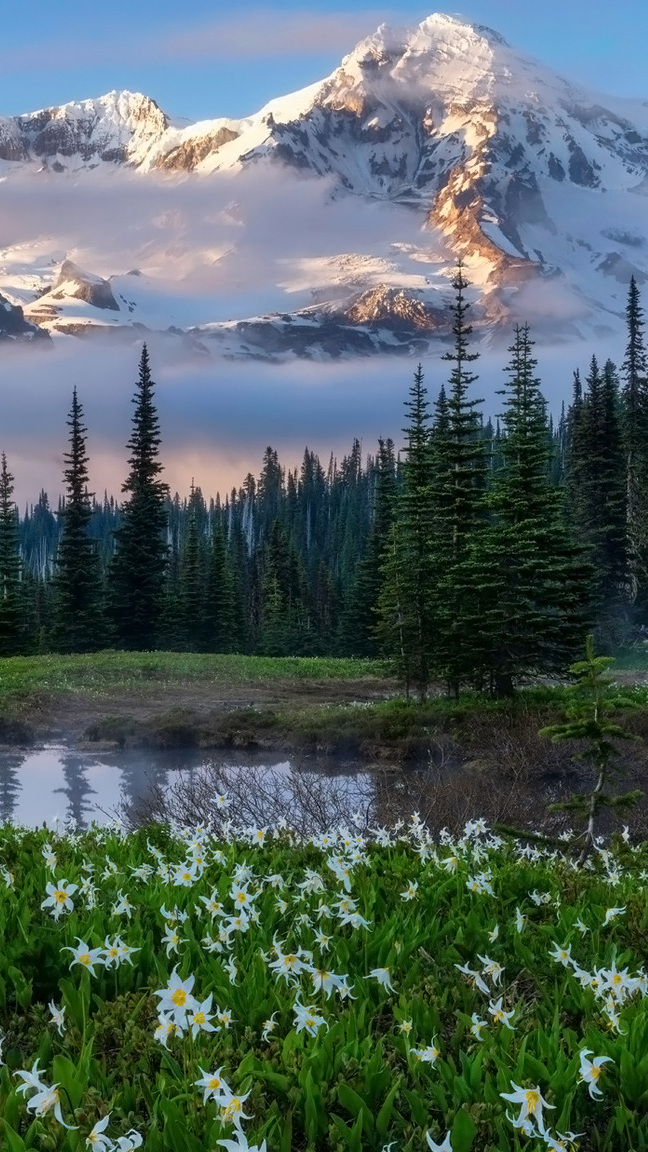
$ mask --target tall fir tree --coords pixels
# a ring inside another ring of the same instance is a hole
[[[475,536],[470,546],[473,571],[478,574],[478,594],[468,599],[476,611],[471,622],[477,651],[476,672],[482,664],[483,682],[495,696],[510,696],[520,675],[563,671],[582,644],[591,602],[590,571],[585,550],[573,542],[563,517],[561,496],[550,480],[552,446],[544,399],[540,391],[528,326],[516,327],[507,374],[500,446],[501,462],[495,473],[489,497],[492,518],[488,526]]]
[[[643,311],[636,279],[631,276],[626,309],[627,335],[626,355],[623,364],[624,386],[623,390],[624,416],[623,430],[626,461],[626,513],[631,581],[631,598],[636,607],[638,621],[644,624],[648,622],[648,363],[645,343]]]
[[[115,532],[116,551],[110,569],[110,591],[115,640],[119,647],[137,650],[149,650],[156,646],[163,604],[164,584],[168,548],[166,539],[167,517],[165,502],[168,492],[167,485],[158,478],[163,469],[159,459],[160,433],[147,347],[143,345],[135,394],[131,437],[128,443],[130,472],[122,488],[130,497],[123,507],[121,525]]]
[[[13,500],[14,478],[8,469],[5,452],[0,456],[0,656],[10,656],[18,654],[25,650],[26,642],[23,618],[23,606],[21,590],[21,565],[19,547],[19,527],[18,510]]]
[[[392,528],[388,532],[383,560],[383,581],[379,597],[376,634],[383,650],[394,662],[397,669],[406,682],[415,685],[421,700],[426,698],[432,675],[431,648],[435,627],[436,591],[432,577],[431,436],[429,406],[422,367],[419,363],[405,407],[408,421],[404,429],[405,443],[400,489],[394,503]]]
[[[240,628],[237,609],[237,584],[223,526],[219,520],[213,527],[208,557],[204,607],[205,629],[205,646],[208,651],[223,652],[232,652],[240,650],[244,647],[244,641],[240,634]]]
[[[434,660],[436,670],[445,679],[450,691],[456,695],[462,683],[472,678],[477,656],[472,625],[477,574],[474,570],[472,546],[486,519],[485,496],[488,462],[479,409],[482,400],[470,397],[470,387],[478,378],[470,367],[480,354],[470,351],[471,326],[466,319],[470,304],[466,297],[467,282],[461,264],[453,281],[454,301],[450,308],[453,318],[453,348],[442,358],[452,365],[447,396],[437,408],[437,426],[433,439],[432,480],[434,516],[434,571],[428,576],[436,586],[438,605]]]
[[[89,459],[86,448],[86,428],[83,423],[83,410],[75,387],[73,391],[72,404],[67,422],[69,429],[69,451],[64,454],[65,501],[59,513],[60,531],[54,571],[52,646],[60,652],[87,652],[99,650],[106,641],[105,619],[103,610],[101,576],[96,543],[89,531],[92,514],[91,495],[88,491],[88,467]]]
[[[200,490],[196,489],[192,480],[190,497],[187,509],[188,521],[180,564],[179,583],[179,594],[183,636],[183,648],[193,652],[201,650],[205,643],[205,593],[207,560],[204,539],[199,526],[200,514],[203,508],[203,502]]]
[[[376,656],[379,650],[376,631],[379,600],[384,577],[381,568],[382,557],[387,549],[391,524],[395,515],[397,491],[395,458],[393,440],[379,439],[374,498],[371,527],[365,550],[356,567],[353,578],[348,586],[340,619],[338,644],[341,652],[366,657]]]

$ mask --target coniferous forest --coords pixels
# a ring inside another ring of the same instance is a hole
[[[45,492],[19,517],[9,460],[2,454],[0,470],[0,655],[117,649],[386,657],[410,690],[423,698],[432,682],[442,682],[452,695],[467,687],[505,697],[523,676],[561,673],[582,650],[586,633],[593,630],[599,650],[614,651],[636,639],[648,625],[648,370],[640,293],[633,278],[628,291],[626,356],[620,366],[592,358],[585,378],[574,372],[573,396],[556,421],[546,410],[528,325],[513,329],[496,421],[483,419],[463,270],[454,278],[453,338],[446,354],[447,380],[438,394],[430,397],[419,365],[406,398],[402,448],[385,438],[366,459],[356,439],[344,459],[322,461],[306,448],[300,469],[287,470],[269,445],[258,478],[250,475],[224,499],[209,499],[194,485],[187,500],[170,494],[163,477],[162,439],[147,348],[141,354],[121,499],[89,493],[90,464],[82,403],[75,388],[68,417],[69,435],[64,457],[64,495],[53,510]]]

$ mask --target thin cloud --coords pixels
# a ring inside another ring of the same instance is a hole
[[[19,49],[11,47],[0,48],[0,66],[5,71],[15,71],[30,67],[50,67],[55,59],[59,69],[64,67],[136,64],[149,65],[169,62],[275,58],[333,53],[343,55],[351,51],[359,40],[371,34],[383,22],[398,25],[403,21],[385,9],[366,10],[359,13],[336,12],[318,13],[281,12],[261,7],[246,10],[240,14],[189,27],[185,24],[167,28],[157,36],[132,32],[118,37],[95,35],[90,39],[67,39],[57,42],[39,43],[35,41]]]

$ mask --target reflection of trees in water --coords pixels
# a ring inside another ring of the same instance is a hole
[[[96,795],[96,791],[92,787],[87,775],[88,768],[97,761],[89,760],[88,756],[71,751],[62,753],[60,757],[61,768],[65,782],[64,786],[54,789],[54,793],[62,793],[67,799],[67,809],[63,818],[73,820],[78,826],[82,827],[86,825],[91,817],[93,805],[88,801],[88,797]]]
[[[8,823],[13,820],[22,788],[19,774],[19,770],[26,758],[26,754],[9,752],[0,755],[0,823]]]
[[[120,775],[121,800],[120,808],[129,808],[140,803],[141,799],[151,791],[156,791],[159,787],[165,792],[168,785],[169,771],[177,767],[186,768],[186,755],[181,752],[176,755],[156,750],[137,750],[119,754],[111,761]]]

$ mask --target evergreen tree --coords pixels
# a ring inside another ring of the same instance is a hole
[[[648,611],[648,366],[645,343],[643,314],[638,287],[633,275],[630,282],[626,312],[628,336],[623,372],[625,383],[623,391],[624,411],[624,443],[626,459],[626,512],[631,580],[631,599],[636,602],[639,621],[645,624]]]
[[[18,654],[25,650],[25,639],[23,621],[23,608],[21,590],[21,567],[19,550],[18,511],[13,499],[14,477],[8,470],[6,457],[4,451],[0,458],[0,656],[9,656]]]
[[[230,652],[242,650],[244,644],[240,635],[240,626],[237,609],[237,589],[241,585],[236,580],[227,546],[226,537],[221,523],[217,523],[213,528],[210,551],[208,559],[205,602],[205,646],[208,651],[223,652]]]
[[[130,450],[130,471],[121,491],[131,494],[123,508],[121,525],[115,532],[116,551],[110,570],[111,602],[116,642],[120,647],[142,650],[155,648],[163,604],[164,581],[168,550],[166,540],[167,516],[165,501],[168,491],[166,484],[158,478],[162,468],[158,455],[160,443],[159,421],[153,399],[154,391],[147,348],[143,345],[135,396],[132,434],[127,446]]]
[[[527,325],[516,328],[507,373],[510,379],[502,393],[506,398],[501,420],[504,432],[500,442],[501,463],[495,474],[489,500],[493,519],[474,539],[470,547],[472,571],[478,573],[478,595],[470,598],[476,610],[473,618],[466,621],[472,629],[486,684],[496,696],[512,695],[515,679],[522,674],[563,671],[582,643],[590,597],[588,578],[591,574],[582,548],[573,544],[563,520],[560,493],[550,484],[551,446],[545,401],[541,394]]]
[[[485,492],[487,480],[487,454],[478,407],[483,401],[469,397],[469,389],[478,377],[468,366],[478,358],[478,352],[469,352],[469,340],[472,330],[465,317],[470,305],[464,294],[468,285],[460,265],[452,284],[456,295],[452,307],[454,347],[442,358],[453,365],[449,381],[448,395],[437,409],[437,427],[433,437],[432,480],[434,515],[434,576],[431,570],[427,577],[436,583],[438,604],[434,658],[435,668],[445,679],[450,690],[456,695],[462,683],[473,678],[475,668],[479,662],[473,625],[477,576],[472,546],[485,521]]]
[[[199,526],[199,520],[203,505],[200,490],[195,488],[192,480],[190,500],[188,506],[188,521],[180,567],[179,592],[181,611],[183,638],[183,647],[189,651],[198,651],[204,647],[205,635],[205,616],[204,607],[205,593],[206,561]]]
[[[431,656],[436,600],[432,571],[431,440],[429,406],[422,367],[419,363],[405,408],[409,421],[403,430],[406,438],[401,488],[395,500],[393,518],[395,526],[388,536],[383,565],[384,582],[379,596],[377,635],[386,654],[391,657],[403,678],[416,685],[420,698],[425,699],[431,679]]]
[[[83,411],[74,387],[72,405],[67,423],[69,428],[69,450],[64,456],[65,501],[59,513],[61,528],[56,557],[53,586],[53,616],[52,643],[57,650],[63,652],[85,652],[98,650],[105,641],[105,626],[103,612],[101,578],[96,545],[89,532],[92,513],[91,496],[88,492],[88,460]]]
[[[373,516],[370,532],[365,551],[357,565],[353,579],[348,588],[340,621],[339,648],[341,652],[366,657],[376,656],[379,650],[376,635],[377,617],[380,594],[384,577],[381,568],[382,557],[387,549],[390,529],[395,513],[397,492],[396,477],[396,467],[393,441],[380,438],[378,451]]]

